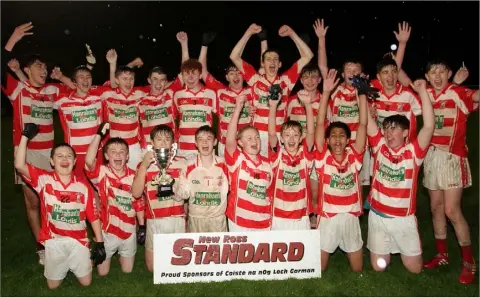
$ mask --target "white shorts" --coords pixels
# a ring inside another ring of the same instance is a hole
[[[221,157],[224,157],[225,149],[225,145],[219,142],[218,143],[218,151],[217,155]]]
[[[136,235],[134,231],[129,238],[125,239],[121,239],[114,235],[109,233],[106,233],[102,230],[104,240],[104,244],[106,252],[106,258],[109,259],[118,251],[118,253],[121,257],[128,258],[135,256],[137,248]]]
[[[315,163],[314,161],[312,169],[310,173],[310,179],[313,181],[318,181],[318,174],[316,170]]]
[[[39,168],[50,172],[54,170],[53,169],[50,163],[50,159],[51,149],[43,150],[33,150],[27,149],[26,154],[26,161],[27,163]],[[17,184],[26,185],[21,176],[17,172],[15,169],[15,184]],[[18,148],[19,147],[15,147],[14,150],[14,156]]]
[[[166,234],[181,233],[185,233],[186,231],[185,217],[181,216],[173,216],[175,217],[170,217],[151,219],[147,219],[146,235],[145,246],[146,249],[153,250],[154,234]]]
[[[281,230],[311,230],[311,227],[310,220],[309,216],[303,216],[300,220],[290,219],[281,218],[275,217],[272,218],[272,225],[271,229],[272,231]]]
[[[370,148],[368,148],[369,152],[370,152],[369,157],[369,163],[368,167],[370,176],[373,176],[374,160],[374,155],[370,150]]]
[[[63,280],[69,271],[73,272],[77,278],[85,277],[92,272],[92,264],[90,258],[90,250],[75,239],[68,237],[63,237],[61,238],[55,238],[47,240],[44,244],[45,248],[45,255],[44,276],[50,280]]]
[[[445,190],[457,188],[469,188],[472,184],[472,178],[468,159],[451,153],[440,150],[431,145],[424,160],[424,174],[423,185],[430,190]]]
[[[348,253],[356,252],[362,248],[363,243],[359,221],[359,218],[349,213],[341,213],[329,218],[323,217],[319,215],[317,221],[317,228],[319,229],[321,238],[321,249],[326,252],[333,254],[338,247],[345,252]]]
[[[373,175],[373,171],[370,170],[370,161],[371,163],[370,149],[367,147],[364,154],[363,159],[362,167],[359,173],[359,177],[361,185],[364,186],[370,185],[370,177],[372,173]]]
[[[129,145],[129,159],[127,165],[127,166],[133,170],[137,170],[137,168],[138,164],[142,161],[143,157],[143,155],[141,147],[139,143],[133,145]]]
[[[229,219],[228,220],[228,226],[229,232],[241,232],[260,231],[269,231],[272,229],[268,228],[262,229],[252,228],[248,228],[239,226]]]
[[[372,252],[379,255],[383,255],[400,253],[406,256],[417,256],[422,254],[421,244],[418,231],[417,220],[415,215],[404,217],[385,218],[378,215],[372,210],[370,210],[368,220],[368,231],[367,248]]]
[[[221,214],[221,216],[210,218],[203,218],[188,216],[188,232],[191,233],[214,232],[228,232],[226,216]]]

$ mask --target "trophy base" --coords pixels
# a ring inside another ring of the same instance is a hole
[[[169,184],[165,185],[159,185],[158,188],[157,193],[157,197],[161,198],[166,197],[173,196],[174,194],[172,184]]]

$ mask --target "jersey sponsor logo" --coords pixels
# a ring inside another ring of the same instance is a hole
[[[228,106],[224,108],[224,117],[227,118],[231,118],[233,113],[235,109],[235,106]],[[249,115],[249,109],[248,107],[244,107],[241,112],[240,114],[240,118],[247,118]]]
[[[436,115],[435,118],[435,129],[442,129],[444,126],[444,115]]]
[[[72,119],[73,123],[83,123],[97,120],[97,112],[95,108],[88,108],[90,109],[85,109],[72,112]]]
[[[137,116],[137,110],[136,106],[131,106],[125,109],[119,109],[115,108],[114,111],[114,116],[118,118],[131,119],[138,117]]]
[[[340,190],[347,190],[352,188],[355,186],[354,179],[354,175],[351,173],[343,177],[339,176],[341,175],[333,174],[331,175],[330,186],[332,188]]]
[[[53,220],[70,224],[79,224],[80,222],[80,209],[63,209],[60,205],[56,204],[55,203],[53,209],[52,214],[52,218]]]
[[[283,174],[283,184],[287,186],[294,186],[299,185],[301,180],[300,176],[300,172],[292,172],[284,171]]]
[[[268,97],[266,96],[259,96],[258,101],[259,104],[263,105],[267,105],[268,103]]]
[[[206,122],[206,111],[196,110],[185,110],[182,114],[182,121],[185,122],[195,122],[202,123]]]
[[[398,103],[397,108],[397,110],[398,112],[402,112],[404,107],[404,104],[402,103]]]
[[[198,180],[192,180],[192,184],[200,184],[200,181]]]
[[[384,121],[386,117],[378,115],[377,118],[376,123],[377,121],[377,125],[380,127],[383,127],[383,121]]]
[[[123,208],[124,211],[130,211],[132,208],[132,199],[129,197],[122,196],[116,195],[115,198],[115,200],[118,206],[122,208]]]
[[[394,169],[384,164],[381,164],[379,171],[380,177],[384,180],[390,182],[400,182],[405,181],[405,167],[402,167],[398,169]]]
[[[194,198],[193,204],[201,206],[219,206],[221,202],[221,193],[219,192],[196,192]]]
[[[146,118],[147,121],[151,121],[159,119],[167,118],[168,117],[168,113],[166,108],[162,107],[164,108],[151,109],[145,110],[145,114]]]
[[[345,105],[341,105],[338,107],[337,116],[340,117],[347,117],[345,118],[357,117],[359,114],[359,109],[357,104],[351,106]]]
[[[37,106],[32,104],[31,107],[31,116],[32,118],[43,119],[52,119],[53,117],[53,109],[50,107],[45,107]]]
[[[246,191],[251,197],[259,199],[265,199],[266,197],[266,187],[257,185],[254,184],[249,181],[247,185]]]

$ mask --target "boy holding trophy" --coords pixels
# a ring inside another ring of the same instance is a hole
[[[146,206],[145,217],[147,220],[145,248],[145,259],[148,270],[153,272],[153,234],[181,233],[185,232],[185,217],[184,204],[183,200],[177,201],[173,199],[172,185],[176,182],[180,174],[180,169],[184,167],[184,158],[176,155],[176,143],[174,143],[174,133],[171,127],[164,125],[159,125],[152,129],[150,136],[153,147],[147,151],[142,161],[137,168],[137,172],[132,185],[132,195],[137,199],[142,199],[142,195],[145,194],[146,200]]]

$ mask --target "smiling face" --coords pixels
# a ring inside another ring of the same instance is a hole
[[[75,154],[72,148],[68,146],[61,146],[54,149],[50,162],[56,173],[63,176],[71,174],[75,165],[76,161]]]
[[[345,82],[348,86],[352,86],[352,78],[357,75],[361,74],[361,65],[358,63],[350,62],[346,62],[343,68],[342,76]]]
[[[195,140],[196,146],[198,150],[200,155],[205,156],[211,156],[213,153],[214,147],[217,143],[217,141],[215,137],[216,136],[209,132],[204,131],[206,132],[201,132],[196,135]]]
[[[199,70],[195,69],[196,70],[187,70],[182,72],[182,77],[184,81],[186,86],[190,89],[194,89],[200,86],[200,79],[201,73]]]
[[[261,147],[259,132],[255,128],[251,127],[250,127],[240,132],[242,133],[237,141],[239,145],[242,147],[245,153],[252,156],[257,155],[259,154]]]
[[[298,150],[302,135],[301,126],[292,126],[294,125],[287,127],[284,129],[282,129],[281,136],[282,143],[284,144],[284,149],[291,154],[295,154]]]
[[[448,83],[448,81],[452,74],[452,72],[446,65],[442,64],[434,64],[436,65],[432,65],[425,75],[426,78],[430,84],[431,84],[435,91],[440,92],[445,88]]]
[[[262,63],[262,68],[264,68],[266,73],[268,77],[276,77],[280,68],[282,64],[280,61],[278,52],[273,51],[268,51],[264,53]]]
[[[229,83],[229,87],[235,90],[239,90],[242,89],[243,85],[243,77],[241,73],[238,69],[234,68],[236,69],[229,70],[227,74],[226,75],[226,79]]]
[[[310,71],[302,74],[301,78],[301,82],[303,86],[306,91],[311,92],[316,91],[321,80],[321,77],[319,71]]]
[[[377,77],[381,83],[383,87],[386,92],[394,92],[396,89],[396,87],[398,79],[398,71],[397,66],[389,65],[385,65],[380,71],[377,75]]]
[[[122,72],[114,79],[117,84],[119,88],[123,93],[128,94],[131,92],[134,86],[135,79],[134,74],[133,72]]]
[[[111,143],[110,145],[109,143],[107,150],[105,154],[105,158],[108,162],[111,167],[116,171],[122,171],[126,165],[129,159],[128,146],[122,143]]]
[[[88,71],[80,70],[76,72],[75,77],[75,83],[74,83],[77,89],[77,93],[78,92],[85,94],[88,92],[92,85],[92,76],[90,72]]]
[[[153,72],[149,78],[147,80],[151,87],[152,94],[161,94],[164,90],[168,82],[166,74],[161,74],[154,72]]]
[[[33,86],[38,87],[42,86],[46,82],[47,72],[47,67],[45,63],[39,60],[35,60],[30,66],[24,68],[24,70],[28,77],[29,81]]]
[[[335,156],[343,156],[347,145],[349,140],[346,132],[343,128],[337,127],[335,127],[331,129],[330,134],[326,139],[327,144],[330,149],[331,153]]]
[[[400,126],[393,123],[392,124],[386,125],[385,124],[384,131],[384,138],[387,145],[390,149],[395,149],[393,150],[400,148],[405,142],[405,140],[408,135],[409,131],[408,129],[404,129]]]

